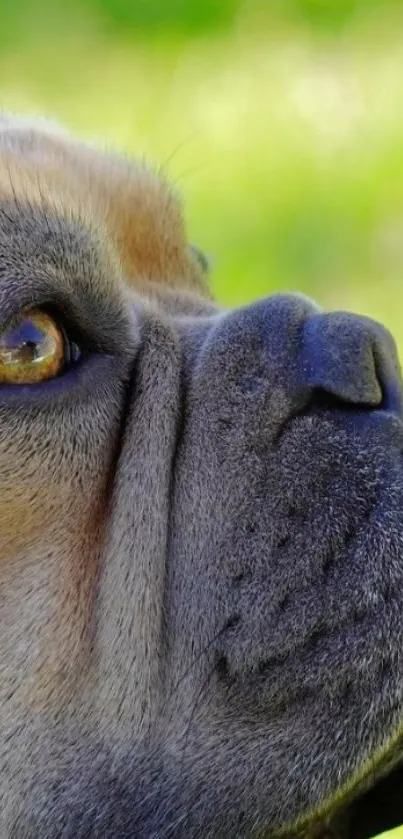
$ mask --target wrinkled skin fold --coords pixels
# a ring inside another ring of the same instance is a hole
[[[345,313],[325,313],[302,296],[275,296],[234,311],[223,311],[209,297],[204,259],[187,242],[179,201],[164,180],[137,164],[80,145],[52,126],[26,123],[4,115],[0,119],[0,333],[21,310],[34,306],[51,312],[82,350],[81,359],[53,380],[29,386],[0,385],[0,836],[4,839],[261,839],[280,837],[364,839],[403,820],[401,759],[403,730],[403,462],[402,385],[393,339],[380,324]]]

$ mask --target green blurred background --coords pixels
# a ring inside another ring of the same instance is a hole
[[[386,0],[51,0],[0,0],[0,104],[8,109],[56,116],[80,134],[166,164],[168,171],[185,196],[190,235],[212,257],[214,290],[223,302],[237,304],[278,289],[301,290],[331,308],[347,307],[380,318],[392,327],[403,349],[403,132],[403,3]]]
[[[163,164],[185,197],[190,237],[212,257],[214,290],[223,303],[239,304],[276,290],[299,290],[317,298],[325,307],[348,308],[376,317],[391,327],[403,349],[403,2],[385,0],[63,0],[0,0],[0,105],[11,110],[48,115],[67,123],[74,132]]]

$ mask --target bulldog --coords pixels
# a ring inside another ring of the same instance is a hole
[[[403,391],[394,342],[383,326],[352,314],[322,311],[304,296],[278,295],[229,312],[210,298],[205,256],[187,241],[180,202],[162,175],[136,162],[81,144],[50,123],[25,121],[3,113],[0,126],[0,837],[8,839],[261,839],[288,837],[364,839],[403,820]]]

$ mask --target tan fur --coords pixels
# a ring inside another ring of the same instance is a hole
[[[120,547],[107,547],[112,556],[105,569],[100,562],[104,527],[110,502],[106,486],[114,470],[112,438],[117,434],[113,408],[98,446],[94,437],[92,466],[84,452],[73,479],[69,458],[59,457],[55,429],[42,427],[42,435],[50,441],[45,453],[39,439],[40,453],[26,452],[22,461],[19,429],[9,430],[1,456],[3,473],[9,468],[9,480],[3,480],[0,513],[0,556],[3,569],[0,584],[0,596],[8,606],[0,614],[0,631],[3,637],[0,673],[6,696],[10,693],[11,678],[13,707],[52,715],[60,705],[82,720],[87,715],[95,715],[107,738],[115,735],[115,669],[119,657],[135,683],[127,711],[128,725],[133,726],[136,704],[139,727],[158,709],[151,710],[150,681],[158,659],[152,640],[162,606],[161,594],[148,579],[149,571],[138,569],[130,609],[139,604],[138,626],[144,627],[137,637],[124,640],[128,614],[124,616],[118,639],[111,638],[110,615],[107,602],[100,609],[98,638],[100,667],[94,663],[94,597],[100,573],[111,578],[106,584],[107,600],[116,597],[120,605],[123,593],[114,561],[120,562]],[[158,285],[172,287],[177,305],[177,291],[184,290],[184,309],[205,307],[198,294],[208,295],[205,277],[187,242],[180,202],[164,179],[146,167],[117,156],[108,155],[77,142],[55,126],[4,116],[0,121],[0,202],[37,206],[59,219],[73,218],[94,236],[88,258],[98,260],[104,272],[95,269],[94,283],[105,294],[122,294],[122,280],[150,298],[159,298]],[[10,660],[21,639],[34,632],[37,643],[23,652],[10,672]],[[113,649],[115,642],[119,645],[118,658],[111,656],[112,672],[103,669],[104,649]],[[118,522],[115,527],[112,518],[108,540],[121,540]],[[119,713],[123,726],[125,715],[123,703]],[[77,687],[86,678],[84,693]],[[137,683],[141,670],[141,690]],[[150,592],[144,602],[144,591]]]
[[[162,174],[118,156],[113,156],[75,141],[65,132],[49,124],[42,125],[8,118],[0,122],[0,195],[5,196],[12,194],[20,199],[40,204],[46,201],[58,212],[75,214],[95,227],[102,226],[118,251],[126,281],[141,286],[152,280],[177,288],[192,290],[209,294],[203,273],[188,245],[180,200]]]

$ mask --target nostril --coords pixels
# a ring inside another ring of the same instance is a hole
[[[328,392],[321,388],[315,388],[313,391],[309,406],[310,411],[317,409],[325,411],[343,410],[344,412],[349,411],[357,411],[357,403],[351,401],[347,401],[340,396]]]
[[[388,331],[371,320],[344,313],[316,314],[309,317],[304,325],[298,371],[298,384],[308,385],[315,397],[315,404],[321,404],[325,407],[344,407],[383,408],[390,411],[400,412],[402,407],[402,396],[400,372],[393,340]]]
[[[384,410],[395,413],[401,413],[402,407],[402,397],[400,391],[395,387],[390,385],[385,388],[381,407]]]
[[[380,409],[390,412],[398,414],[402,413],[402,388],[399,368],[397,366],[392,372],[387,369],[389,365],[382,364],[378,372],[378,377],[380,381],[382,390],[382,400],[380,405]]]
[[[374,323],[373,326],[374,331],[373,350],[375,366],[375,370],[382,392],[382,400],[380,406],[382,410],[398,414],[402,414],[403,408],[403,391],[401,371],[395,342],[391,334],[384,328],[378,324]]]

